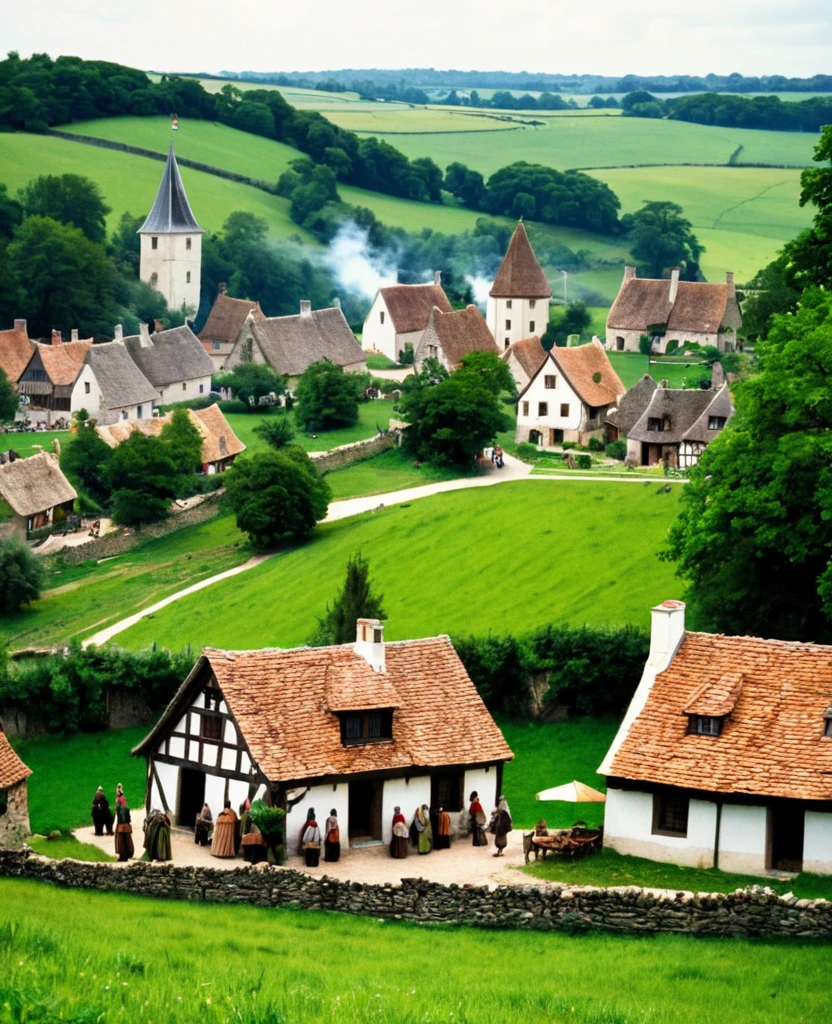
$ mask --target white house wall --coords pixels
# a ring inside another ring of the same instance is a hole
[[[377,351],[382,353],[394,362],[398,362],[398,353],[396,349],[396,336],[395,327],[380,291],[376,297],[365,320],[362,331],[362,348],[366,351]]]
[[[74,385],[70,400],[70,417],[82,409],[86,410],[91,418],[99,419],[99,414],[102,404],[102,393],[94,373],[90,365],[85,363]]]
[[[411,776],[408,783],[404,777],[386,780],[384,784],[382,803],[382,841],[388,844],[392,837],[392,820],[395,806],[400,806],[408,826],[412,823],[416,809],[425,803],[430,804],[431,794],[431,785],[430,776]]]
[[[174,382],[159,389],[159,404],[170,404],[195,399],[209,394],[211,389],[211,376],[206,376],[185,381]]]
[[[504,351],[513,343],[530,337],[535,334],[542,335],[548,326],[549,312],[549,299],[495,298],[489,296],[487,303],[486,321],[500,352]],[[506,322],[510,322],[510,326],[506,327]]]
[[[724,803],[721,816],[719,866],[723,870],[737,873],[762,874],[766,872],[767,827],[767,809],[763,806],[750,806]]]
[[[161,233],[157,235],[141,234],[140,278],[164,295],[171,310],[181,310],[183,303],[195,313],[199,306],[201,273],[201,234],[167,234]],[[152,248],[152,238],[157,239],[157,249]],[[188,239],[191,247],[187,248]]]
[[[175,815],[178,803],[179,774],[180,770],[177,766],[163,763],[155,763],[155,771],[164,792],[167,804],[166,808],[155,777],[152,777],[151,792],[151,809],[166,809]]]
[[[516,438],[518,442],[528,441],[530,430],[537,430],[541,433],[543,447],[549,447],[549,429],[564,431],[564,440],[577,440],[584,417],[583,404],[554,362],[549,358],[518,402]],[[545,387],[545,376],[555,376],[557,386],[553,389]],[[548,411],[546,415],[540,415],[538,409],[541,402],[547,402]],[[568,404],[568,415],[560,416],[561,404]],[[528,413],[524,412],[525,407],[528,402]]]
[[[652,835],[653,819],[653,794],[636,791],[608,789],[605,811],[604,845],[622,854],[638,856],[653,860],[693,867],[712,867],[716,829],[716,806],[708,801],[690,800],[687,837]]]
[[[803,871],[821,874],[832,874],[832,812],[825,812],[807,811],[805,815],[803,865]]]
[[[296,854],[301,829],[306,821],[308,809],[314,808],[317,821],[323,835],[324,824],[332,808],[336,809],[339,821],[340,839],[342,848],[349,848],[349,785],[345,781],[334,784],[328,784],[310,787],[308,792],[303,797],[286,815],[287,854]]]

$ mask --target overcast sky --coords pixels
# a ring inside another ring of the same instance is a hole
[[[262,70],[271,71],[419,67],[564,73],[644,74],[705,73],[780,74],[802,77],[832,71],[832,4],[827,0],[696,0],[692,2],[645,0],[447,0],[441,3],[394,0],[169,0],[29,0],[22,4],[4,0],[0,17],[2,52],[14,49],[26,57],[34,51],[106,59],[141,68],[164,71]]]

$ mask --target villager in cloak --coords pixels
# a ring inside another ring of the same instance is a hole
[[[492,816],[492,829],[495,836],[495,843],[496,851],[492,856],[502,856],[507,843],[507,835],[512,829],[512,822],[508,806],[504,796],[501,795],[498,800],[498,804]]]
[[[478,793],[475,791],[471,793],[469,811],[473,846],[487,846],[488,842],[485,830],[486,822],[486,816],[483,808],[478,798]]]
[[[430,819],[429,808],[427,804],[423,804],[420,808],[417,809],[414,821],[418,837],[418,851],[421,856],[430,853],[432,848],[433,833]]]
[[[214,829],[214,833],[211,848],[211,855],[220,858],[233,858],[235,854],[235,847],[236,831],[238,823],[238,817],[231,807],[230,801],[226,801],[223,811],[218,815]]]
[[[97,836],[103,835],[105,828],[108,835],[113,835],[113,823],[114,817],[103,789],[100,785],[93,798],[91,810],[92,818]]]
[[[337,862],[340,858],[340,830],[337,815],[337,811],[333,808],[325,821],[324,834],[325,862]]]
[[[314,815],[314,810],[310,809],[308,813],[309,815],[302,836],[302,845],[305,862],[307,867],[317,867],[319,864],[321,840],[321,832]]]
[[[443,807],[439,807],[437,818],[435,841],[434,843],[435,849],[446,849],[450,848],[450,842],[451,822],[450,815],[445,811]]]
[[[395,806],[392,822],[392,835],[390,843],[390,853],[393,858],[399,859],[403,859],[407,857],[408,840],[409,832],[404,815],[402,814],[399,806]]]
[[[267,858],[267,849],[265,841],[259,828],[251,819],[250,807],[241,818],[241,846],[244,859],[248,862],[254,864],[259,863]]]
[[[201,811],[196,819],[194,832],[195,836],[195,844],[205,846],[209,843],[213,829],[213,817],[210,806],[205,802]]]
[[[132,837],[132,827],[130,810],[122,791],[119,800],[116,812],[115,845],[115,852],[120,862],[125,862],[134,856],[134,845]]]
[[[172,860],[170,820],[168,815],[155,808],[146,819],[144,826],[145,835],[144,844],[149,860],[167,861]]]
[[[307,817],[300,831],[298,839],[298,856],[304,856],[304,836],[308,823],[315,820],[315,813],[313,808],[309,808],[307,812]]]

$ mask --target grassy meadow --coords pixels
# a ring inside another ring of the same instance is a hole
[[[695,359],[677,362],[654,357],[649,357],[640,353],[621,353],[612,351],[607,353],[609,360],[625,387],[629,389],[645,374],[650,374],[657,382],[666,378],[671,388],[682,388],[688,385],[691,376],[695,379],[706,367]]]
[[[685,936],[634,938],[600,934],[579,936],[452,929],[301,911],[157,901],[101,893],[64,891],[35,882],[2,879],[0,889],[0,1015],[13,1022],[112,1022],[117,1020],[261,1024],[332,1018],[347,1024],[371,1020],[407,1023],[449,1021],[469,1024],[540,1019],[555,1024],[686,1024],[755,1024],[823,1020],[828,1006],[828,947],[820,943],[701,939]]]

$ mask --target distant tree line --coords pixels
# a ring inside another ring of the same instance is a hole
[[[622,98],[621,105],[624,116],[656,118],[664,117],[699,124],[754,129],[817,132],[832,120],[832,97],[814,97],[799,101],[784,101],[775,95],[750,97],[709,93],[662,100],[647,91],[637,90]]]

